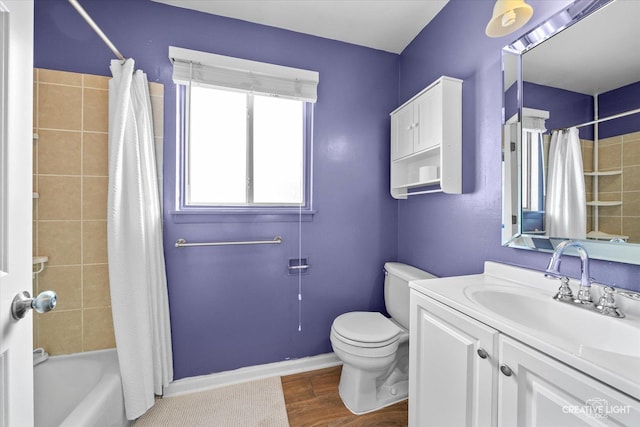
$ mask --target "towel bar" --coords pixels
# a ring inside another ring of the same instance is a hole
[[[281,236],[276,236],[273,240],[259,241],[240,241],[218,242],[207,242],[187,243],[186,240],[181,238],[176,241],[175,246],[177,248],[185,247],[208,246],[218,246],[241,245],[270,244],[281,244],[283,240]]]

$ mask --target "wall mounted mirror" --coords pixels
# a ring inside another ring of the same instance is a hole
[[[623,0],[577,0],[537,28],[503,49],[503,142],[502,146],[503,192],[503,214],[502,241],[505,246],[551,252],[560,241],[570,239],[582,241],[592,258],[635,264],[640,264],[640,54],[640,27],[636,22],[640,12],[640,2]]]

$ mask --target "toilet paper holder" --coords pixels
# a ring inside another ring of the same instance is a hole
[[[309,263],[307,258],[293,258],[288,260],[288,265],[289,275],[307,274],[310,267]]]

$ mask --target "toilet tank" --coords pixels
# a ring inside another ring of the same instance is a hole
[[[384,264],[385,273],[384,290],[385,306],[387,311],[395,321],[408,330],[409,328],[409,308],[410,290],[408,283],[413,280],[418,280],[436,278],[432,274],[406,264],[392,262],[388,262]]]

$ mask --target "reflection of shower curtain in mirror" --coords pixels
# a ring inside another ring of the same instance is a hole
[[[578,129],[574,127],[567,130],[553,131],[549,152],[547,191],[546,218],[546,227],[547,235],[567,238],[582,239],[586,238],[586,202],[583,167],[580,143],[578,133]]]

